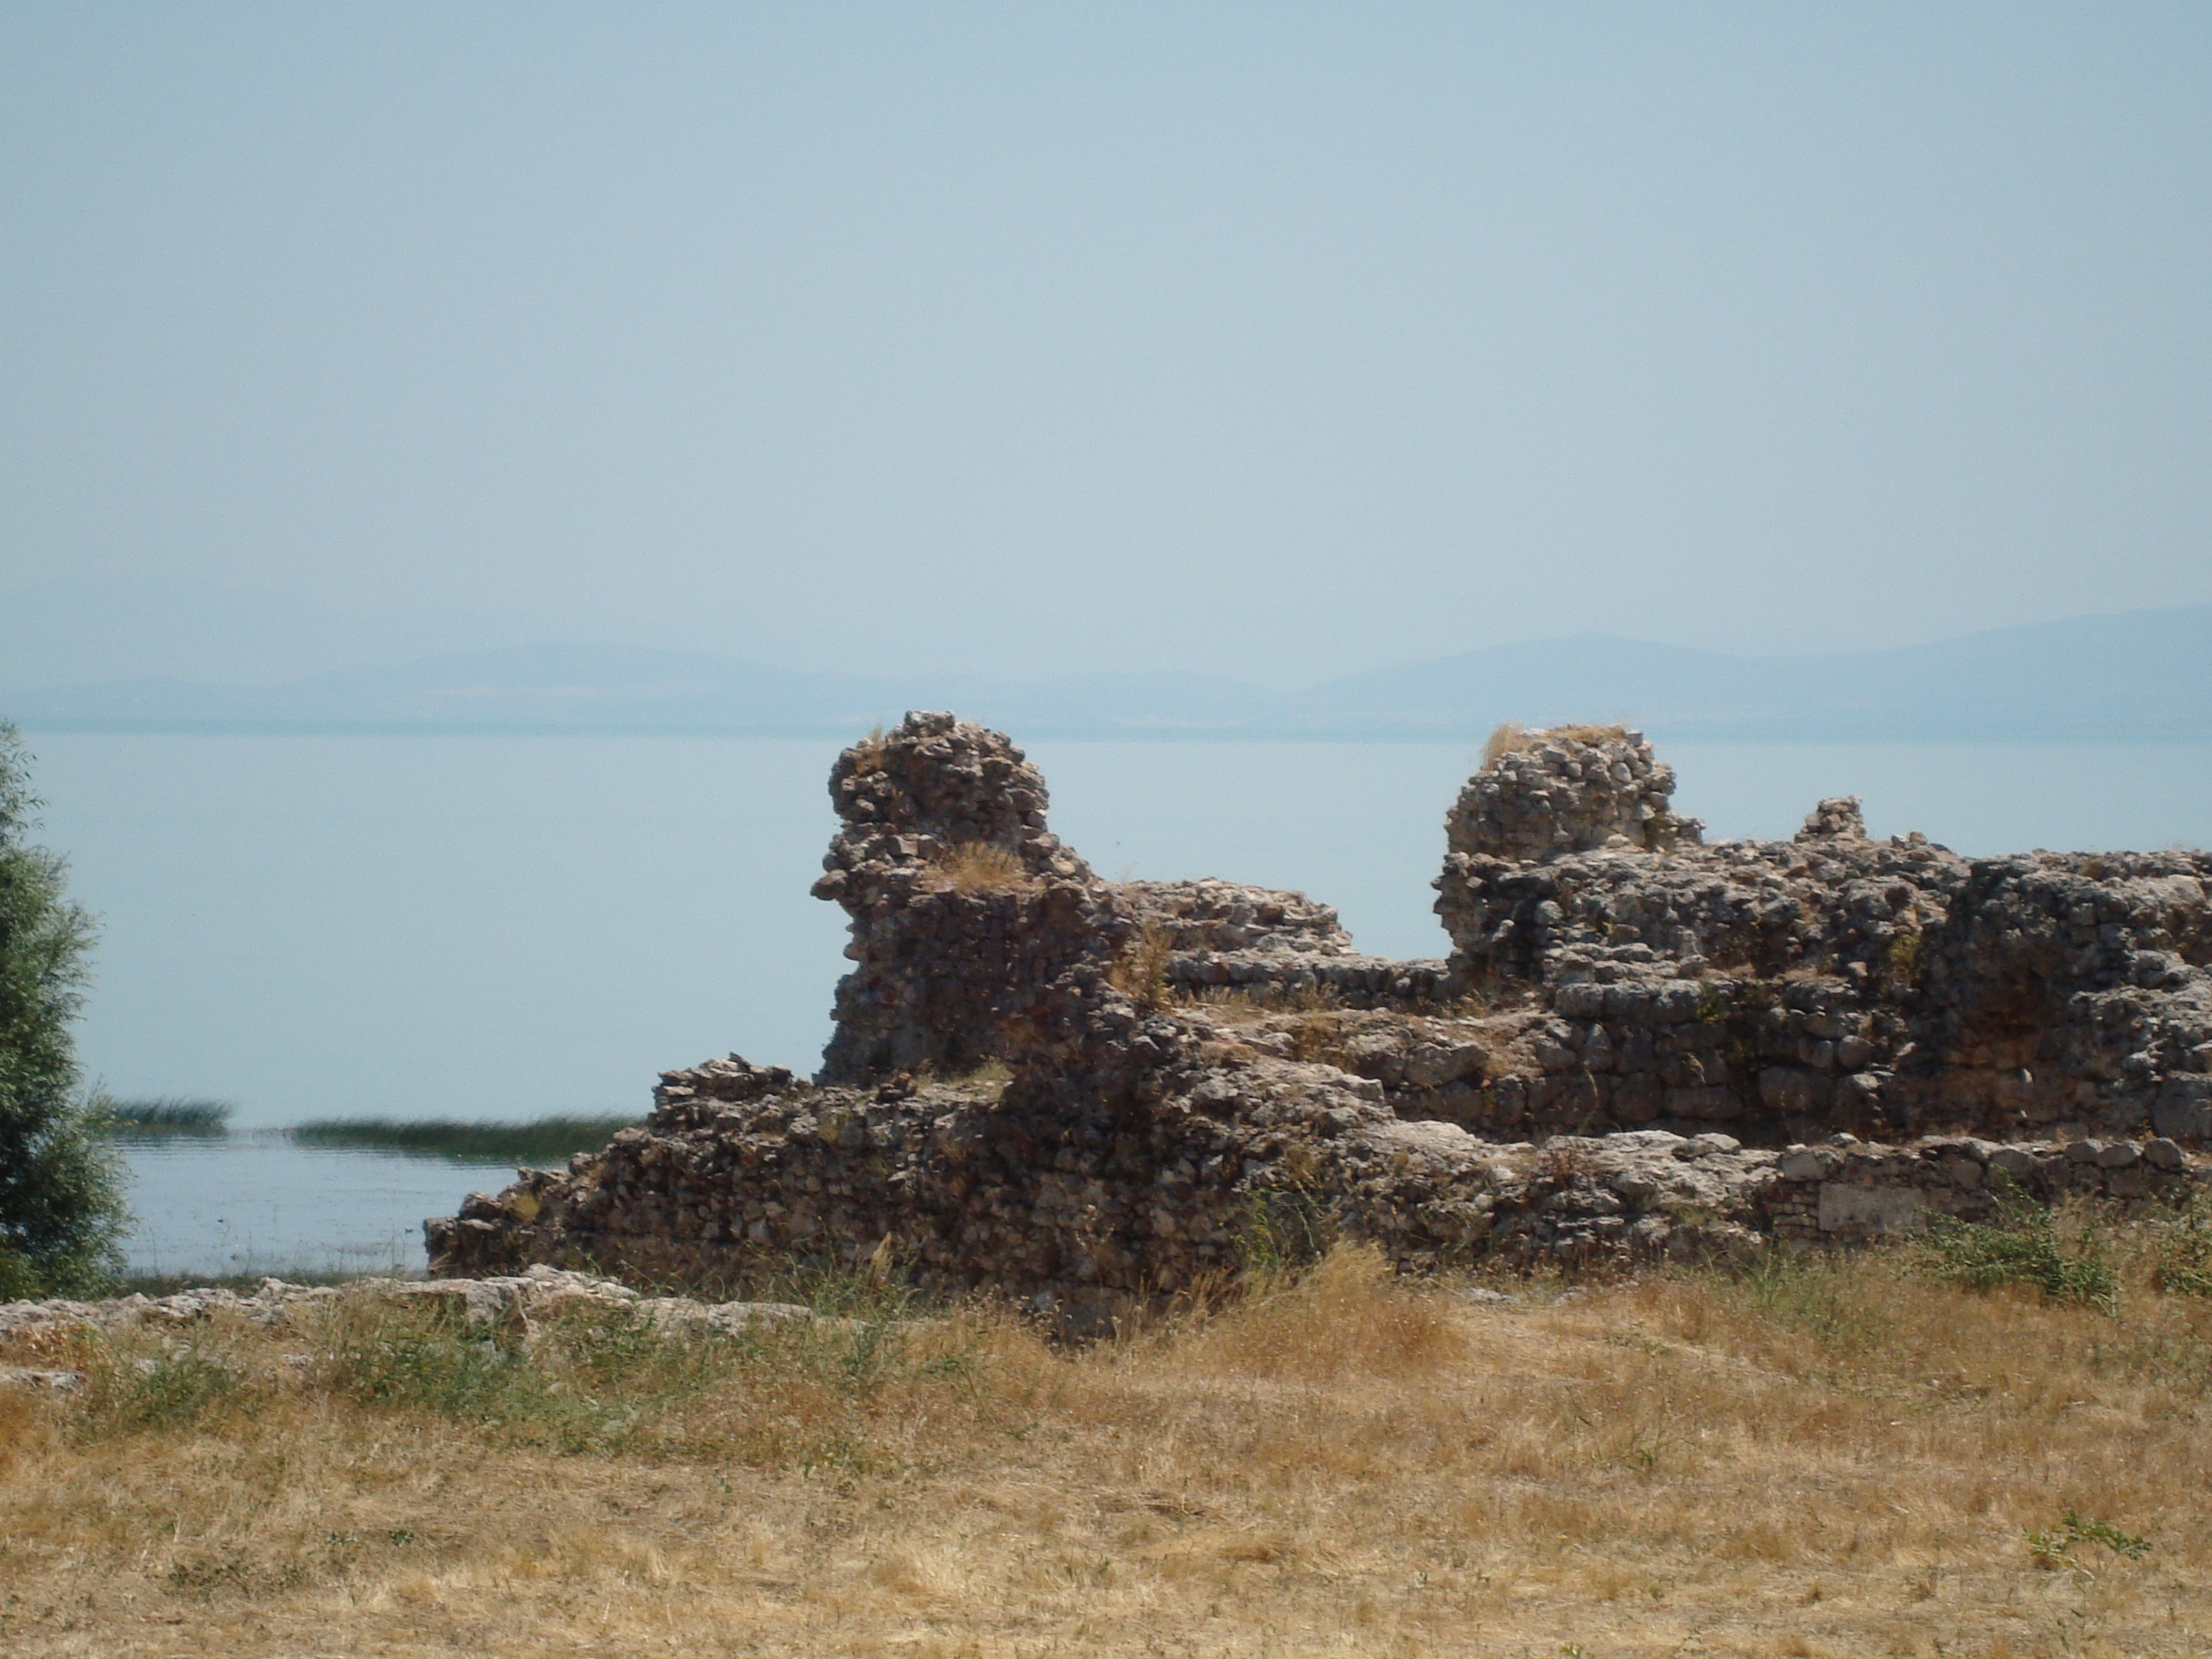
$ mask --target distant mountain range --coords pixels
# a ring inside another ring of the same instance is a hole
[[[1281,692],[1206,675],[1094,675],[1024,681],[953,673],[897,677],[791,672],[712,653],[584,643],[549,643],[456,652],[246,687],[165,677],[0,689],[0,713],[32,729],[91,731],[461,732],[844,735],[895,720],[908,708],[948,708],[1023,736],[1466,738],[1502,722],[1624,721],[1675,739],[2212,738],[2212,605],[2007,628],[1901,649],[1796,656],[1742,656],[1594,635],[1498,647]]]

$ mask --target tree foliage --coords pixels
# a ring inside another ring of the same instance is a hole
[[[118,1243],[124,1221],[119,1165],[99,1121],[100,1107],[82,1093],[71,1027],[82,1005],[94,927],[90,915],[67,898],[65,860],[27,840],[41,803],[31,787],[30,762],[14,726],[0,720],[0,1298],[38,1293],[76,1293],[95,1289],[118,1266]]]

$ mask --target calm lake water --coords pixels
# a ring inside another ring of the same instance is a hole
[[[824,787],[836,743],[799,739],[33,735],[47,842],[71,857],[73,893],[103,920],[96,983],[79,1036],[88,1071],[118,1096],[186,1095],[233,1100],[241,1129],[344,1115],[501,1118],[643,1110],[656,1072],[728,1051],[809,1072],[820,1054],[844,938],[842,913],[805,896],[833,827]],[[1336,906],[1364,949],[1406,957],[1442,955],[1446,944],[1429,910],[1445,810],[1477,757],[1469,744],[1040,742],[1029,748],[1051,783],[1053,827],[1109,877],[1222,877],[1303,890]],[[1859,793],[1877,835],[1917,829],[1968,854],[2039,847],[2106,848],[2212,843],[2212,745],[1666,744],[1681,780],[1676,805],[1721,835],[1788,835],[1820,795]],[[133,1258],[177,1272],[341,1262],[396,1241],[401,1261],[420,1265],[419,1221],[504,1173],[374,1155],[307,1152],[246,1136],[218,1147],[133,1152],[142,1224]]]
[[[127,1250],[134,1272],[228,1275],[291,1273],[420,1273],[424,1264],[421,1223],[426,1216],[452,1214],[460,1197],[472,1188],[495,1192],[514,1177],[504,1164],[465,1164],[377,1153],[305,1149],[291,1146],[279,1132],[262,1130],[223,1139],[137,1143],[125,1148],[134,1180],[132,1202],[137,1221]]]

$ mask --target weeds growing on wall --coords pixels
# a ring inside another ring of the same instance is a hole
[[[1547,728],[1545,736],[1592,745],[1621,740],[1626,736],[1626,728],[1619,723],[1605,725],[1576,723]]]
[[[1172,936],[1167,928],[1150,921],[1143,926],[1109,969],[1109,982],[1149,1010],[1166,1006],[1171,990],[1168,973],[1172,953]]]
[[[1335,1244],[1340,1231],[1340,1218],[1324,1197],[1305,1188],[1291,1186],[1257,1190],[1248,1196],[1244,1218],[1237,1237],[1237,1254],[1246,1274],[1263,1279],[1297,1271],[1320,1259]]]
[[[1534,746],[1526,729],[1520,722],[1509,720],[1502,723],[1493,729],[1483,746],[1481,765],[1486,769],[1493,768],[1506,754],[1525,751]]]
[[[924,880],[936,890],[949,890],[964,894],[990,894],[1018,890],[1032,884],[1033,879],[1017,853],[989,842],[975,841],[956,843],[947,848],[925,867]]]
[[[853,759],[853,770],[857,774],[871,774],[883,770],[888,746],[884,727],[879,723],[872,726],[866,733],[852,746],[849,751]]]
[[[1883,980],[1895,988],[1908,989],[1918,987],[1922,973],[1923,937],[1919,928],[1905,925],[1891,933],[1883,949],[1881,969]]]
[[[1532,751],[1541,740],[1554,740],[1597,745],[1626,738],[1626,726],[1620,724],[1603,725],[1573,723],[1538,729],[1527,728],[1520,722],[1508,720],[1495,728],[1486,741],[1482,753],[1482,768],[1492,768],[1508,753]]]
[[[2055,1300],[2086,1303],[2109,1313],[2116,1311],[2120,1284],[2107,1254],[2095,1212],[2087,1207],[2063,1212],[2039,1203],[2005,1182],[1996,1192],[1996,1214],[1989,1222],[1971,1222],[1931,1214],[1922,1249],[1929,1270],[1936,1276],[1980,1291],[2014,1285],[2033,1286]]]

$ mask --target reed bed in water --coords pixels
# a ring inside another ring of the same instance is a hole
[[[97,1103],[112,1132],[122,1139],[149,1139],[163,1137],[217,1138],[227,1136],[234,1107],[228,1102],[190,1097],[167,1097],[141,1099],[101,1099]]]
[[[1249,1285],[1210,1310],[1077,1349],[991,1310],[916,1317],[893,1293],[843,1294],[851,1319],[723,1337],[665,1337],[623,1316],[556,1316],[489,1335],[419,1312],[355,1305],[304,1331],[161,1332],[0,1352],[0,1364],[76,1367],[89,1379],[74,1396],[0,1393],[0,1651],[58,1654],[1292,1655],[2199,1656],[2211,1650],[2212,1300],[2159,1288],[2171,1240],[2136,1227],[2096,1241],[2115,1293],[2089,1299],[2013,1279],[1975,1289],[1955,1248],[1784,1261],[1752,1271],[1668,1270],[1618,1284],[1515,1285],[1505,1307],[1396,1279],[1358,1249]]]
[[[387,1151],[407,1156],[478,1162],[563,1163],[574,1151],[599,1151],[616,1132],[639,1121],[633,1115],[552,1116],[518,1121],[473,1121],[442,1119],[399,1119],[380,1117],[315,1120],[293,1127],[286,1132],[296,1145],[325,1149]]]

